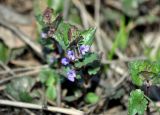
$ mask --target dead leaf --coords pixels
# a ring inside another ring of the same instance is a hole
[[[25,44],[15,35],[9,30],[3,27],[0,27],[0,38],[5,44],[9,49],[20,48],[25,47]]]

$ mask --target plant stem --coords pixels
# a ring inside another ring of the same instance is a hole
[[[146,93],[147,96],[149,96],[149,89],[150,85],[149,87],[149,81],[147,80]],[[147,115],[151,115],[150,114],[149,102],[147,105]]]

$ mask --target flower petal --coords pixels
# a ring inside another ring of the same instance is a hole
[[[73,77],[68,77],[68,81],[69,80],[73,82],[75,81],[75,78]]]

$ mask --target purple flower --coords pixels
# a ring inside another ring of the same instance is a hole
[[[67,77],[70,81],[74,82],[75,80],[76,74],[75,70],[69,70],[67,73]]]
[[[73,51],[72,50],[68,50],[67,52],[67,56],[70,60],[74,61],[72,60],[75,60],[75,55]]]
[[[49,59],[50,63],[54,63],[54,61],[55,61],[53,57],[52,57]]]
[[[47,38],[47,33],[42,32],[41,35],[42,38]]]
[[[63,58],[62,57],[61,62],[63,65],[68,65],[69,63],[69,62],[68,58]]]
[[[87,45],[81,45],[80,47],[80,51],[82,55],[85,55],[88,51],[89,53],[89,46]]]

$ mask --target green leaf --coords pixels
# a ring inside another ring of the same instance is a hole
[[[81,79],[82,78],[81,75],[77,74],[76,77],[76,79]]]
[[[46,95],[48,99],[53,100],[57,99],[56,98],[56,90],[55,86],[51,85],[53,86],[49,86],[46,91]]]
[[[46,86],[53,86],[56,82],[56,78],[52,75],[50,75],[47,80],[46,82]]]
[[[59,26],[61,22],[62,24],[63,22],[62,23],[63,19],[62,14],[58,14],[54,19],[54,21],[53,21],[52,25],[56,31]]]
[[[80,40],[80,44],[86,45],[90,45],[91,46],[93,42],[95,33],[96,32],[96,28],[90,28],[81,32],[81,36],[83,37],[83,39],[81,42]]]
[[[127,32],[125,23],[125,19],[126,18],[122,17],[121,22],[120,29],[117,36],[118,42],[118,47],[122,50],[124,51],[126,47],[128,42],[128,38],[129,32]]]
[[[59,77],[59,76],[53,69],[47,68],[43,68],[40,73],[39,76],[40,81],[46,85],[47,86],[51,86],[57,83],[57,81]]]
[[[138,90],[133,91],[130,93],[129,102],[129,115],[134,115],[139,114],[140,115],[144,115],[144,113],[147,107],[148,102],[146,98],[145,99],[144,94],[140,89],[136,89]]]
[[[119,48],[123,51],[125,50],[128,42],[128,38],[129,32],[128,33],[126,29],[125,20],[123,16],[121,19],[121,21],[120,28],[118,33],[116,34],[114,43],[110,52],[108,56],[109,59],[112,59],[116,49]]]
[[[34,17],[36,17],[36,19],[41,26],[44,26],[43,17],[41,14],[38,14]]]
[[[1,41],[0,44],[0,61],[4,62],[5,63],[9,61],[9,60],[10,55],[9,57],[10,50],[6,47],[8,46],[4,45]]]
[[[90,68],[88,71],[89,75],[93,75],[97,74],[97,73],[100,69],[99,65],[98,67]]]
[[[59,25],[57,30],[53,36],[54,39],[55,37],[55,40],[59,43],[61,47],[65,50],[68,48],[69,44],[69,38],[68,33],[71,26],[72,25],[63,22],[62,21]]]
[[[62,11],[63,10],[63,6],[64,0],[47,0],[48,5],[51,9],[52,7],[56,13],[58,13]]]
[[[49,74],[50,72],[51,74],[51,70],[49,69],[42,69],[39,74],[39,78],[42,83],[45,83],[47,81]]]
[[[122,10],[129,16],[133,17],[138,15],[138,7],[139,3],[137,2],[140,0],[122,0]]]
[[[26,102],[32,102],[33,99],[28,92],[20,92],[19,95],[21,101]]]
[[[129,68],[131,75],[132,82],[136,85],[141,86],[143,85],[144,80],[152,80],[153,78],[156,79],[155,77],[158,77],[159,79],[160,67],[160,62],[153,62],[146,60],[137,60],[129,63]]]
[[[153,77],[152,81],[152,85],[155,85],[160,84],[160,75],[156,75],[158,76]]]
[[[54,47],[53,40],[51,39],[41,39],[43,38],[39,39],[39,41],[41,44],[42,45],[47,48],[49,48],[54,49],[50,47]]]
[[[137,62],[130,62],[129,64],[129,68],[131,75],[132,82],[136,85],[141,86],[143,85],[143,79],[140,77],[139,76],[138,71],[139,73],[138,67],[139,69],[139,63]]]
[[[11,81],[11,83],[7,84],[7,88],[5,90],[7,93],[17,100],[21,101],[25,101],[28,102],[32,101],[32,97],[30,95],[30,91],[33,86],[35,82],[35,80],[29,77],[25,76],[25,77],[18,78]]]
[[[90,53],[84,56],[86,57],[81,61],[77,61],[76,60],[75,65],[77,68],[82,68],[80,67],[85,66],[89,64],[90,64],[95,61],[98,61],[99,59],[98,55],[94,53]]]
[[[94,93],[93,92],[89,92],[89,94],[88,92],[85,98],[85,101],[88,103],[93,104],[97,103],[99,101],[99,97]]]

